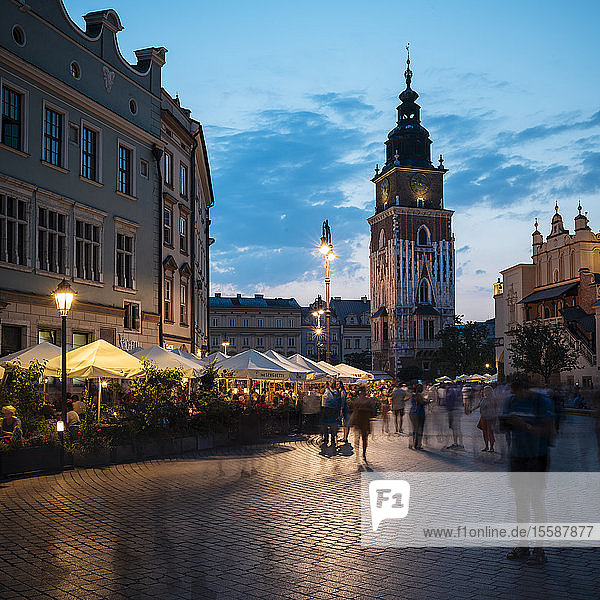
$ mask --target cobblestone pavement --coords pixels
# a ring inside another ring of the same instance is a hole
[[[354,456],[322,456],[316,437],[200,454],[193,457],[81,470],[0,483],[1,530],[0,539],[0,599],[18,598],[103,599],[324,599],[488,599],[493,598],[586,599],[600,598],[599,549],[551,549],[547,565],[536,567],[506,561],[504,549],[363,549],[359,542],[359,477],[363,467]],[[379,425],[369,450],[370,467],[376,470],[425,471],[488,470],[505,469],[502,458],[480,454],[479,431],[468,421],[467,451],[444,451],[445,439],[432,434],[425,452],[409,451],[406,437],[380,434]],[[553,469],[599,469],[590,419],[570,416],[563,425],[553,458]]]

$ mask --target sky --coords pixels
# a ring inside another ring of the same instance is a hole
[[[369,295],[368,218],[374,211],[373,167],[384,162],[384,141],[395,124],[399,93],[404,89],[405,45],[410,41],[413,88],[420,94],[422,124],[431,132],[432,156],[445,155],[445,206],[453,210],[456,254],[456,311],[467,319],[483,320],[493,316],[492,285],[503,268],[531,260],[531,235],[536,216],[545,235],[557,201],[568,229],[580,200],[596,232],[600,226],[600,78],[598,74],[600,3],[593,1],[467,1],[415,3],[353,0],[282,1],[180,0],[169,5],[157,0],[112,0],[109,6],[95,0],[64,0],[71,17],[83,27],[82,14],[103,8],[115,8],[125,28],[118,36],[121,53],[134,63],[133,49],[164,45],[168,50],[162,85],[202,122],[208,148],[215,198],[212,218],[211,292],[294,296],[303,306],[324,292],[324,264],[316,249],[324,218],[330,222],[337,259],[331,264],[332,295],[353,298]]]

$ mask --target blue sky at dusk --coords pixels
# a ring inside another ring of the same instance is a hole
[[[457,312],[475,320],[493,317],[492,285],[501,269],[529,260],[534,218],[539,217],[541,232],[548,233],[555,200],[569,228],[580,198],[595,230],[600,229],[600,79],[598,72],[600,4],[596,2],[434,2],[424,3],[341,1],[174,2],[113,0],[108,5],[96,0],[65,0],[70,16],[82,27],[85,12],[111,7],[117,10],[125,28],[118,36],[123,55],[134,63],[133,49],[163,45],[169,49],[162,84],[203,123],[211,164],[216,203],[212,213],[212,292],[293,296],[304,304],[323,291],[323,262],[315,250],[323,219],[330,220],[338,258],[332,266],[332,295],[356,298],[369,293],[367,218],[374,212],[373,168],[384,159],[384,139],[395,124],[398,93],[404,89],[405,45],[410,40],[414,88],[420,95],[422,122],[433,138],[432,157],[443,154],[446,168],[445,205],[453,210],[457,255]]]

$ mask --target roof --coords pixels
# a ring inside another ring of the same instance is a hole
[[[569,322],[575,322],[579,324],[583,330],[589,333],[594,333],[596,329],[595,315],[586,313],[581,307],[577,306],[573,307],[565,307],[559,311],[565,320]]]
[[[355,300],[333,299],[330,303],[330,307],[335,313],[340,322],[344,322],[348,315],[353,314],[359,317],[365,312],[370,313],[370,301],[361,299]]]
[[[413,313],[414,315],[433,316],[438,316],[441,314],[430,304],[419,304]]]
[[[258,294],[253,297],[243,297],[239,295],[235,297],[224,297],[217,295],[209,298],[210,307],[215,308],[268,308],[276,309],[280,308],[301,309],[295,298],[264,298],[264,296]]]
[[[373,314],[371,318],[378,318],[383,317],[388,315],[387,310],[385,307],[381,307]]]
[[[580,282],[574,282],[569,284],[565,284],[558,286],[534,292],[519,301],[519,304],[522,304],[557,298],[576,289]]]

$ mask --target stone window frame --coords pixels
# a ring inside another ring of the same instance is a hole
[[[32,242],[33,248],[33,252],[32,261],[35,266],[35,272],[41,275],[62,279],[71,276],[73,272],[73,266],[72,259],[73,255],[72,248],[73,244],[72,235],[73,228],[72,209],[72,203],[60,197],[48,194],[47,195],[38,190],[36,195],[35,212],[32,211],[32,223],[34,234]],[[39,232],[40,228],[39,219],[39,214],[40,208],[61,214],[65,219],[65,232],[64,236],[65,240],[65,273],[60,273],[47,270],[39,264]]]
[[[33,200],[32,196],[24,194],[22,189],[10,186],[0,185],[0,195],[13,198],[17,203],[20,201],[25,203],[25,214],[24,219],[18,219],[18,203],[17,206],[17,216],[16,223],[24,225],[25,237],[24,243],[25,259],[24,264],[16,263],[5,261],[3,256],[0,254],[0,263],[3,268],[7,268],[29,272],[33,271],[32,262],[32,212]],[[0,222],[0,227],[3,227],[2,221],[9,218],[2,216]]]
[[[123,302],[124,316],[123,327],[124,331],[129,332],[141,333],[142,327],[142,306],[141,301],[137,300],[124,299]],[[126,312],[129,306],[133,306],[137,306],[138,310],[137,318],[138,328],[130,328],[126,327]]]
[[[3,112],[2,108],[3,98],[3,89],[6,87],[16,92],[22,96],[21,113],[21,147],[17,149],[1,144],[2,148],[25,155],[29,155],[29,111],[30,95],[28,90],[13,82],[10,78],[0,77],[0,133],[2,129]]]
[[[41,126],[41,163],[46,166],[66,173],[69,171],[68,162],[68,134],[69,114],[68,110],[60,107],[44,98],[42,101]],[[58,166],[53,163],[45,160],[45,126],[46,120],[45,118],[47,109],[62,115],[61,138],[61,161]]]
[[[103,183],[103,155],[102,151],[103,143],[103,137],[102,128],[81,117],[79,131],[80,143],[80,170],[79,175],[82,180],[90,183],[102,185]],[[96,133],[96,179],[91,179],[83,175],[83,170],[84,164],[83,160],[84,152],[84,129],[87,129]]]
[[[90,286],[103,287],[105,282],[104,276],[105,272],[104,256],[105,250],[105,229],[104,224],[108,213],[82,204],[77,203],[73,208],[72,239],[72,270],[74,282]],[[99,255],[99,270],[100,280],[96,281],[81,278],[76,275],[77,255],[77,236],[76,221],[83,221],[99,228],[99,242],[100,246]],[[115,235],[115,248],[116,246],[116,233]]]
[[[116,186],[115,190],[118,195],[132,199],[137,199],[137,153],[136,146],[119,137],[117,140],[116,167]],[[120,190],[120,150],[121,146],[131,152],[129,165],[130,187],[129,194]]]
[[[113,242],[114,250],[114,275],[113,290],[133,294],[137,293],[137,230],[140,226],[139,224],[116,216],[113,217],[114,225],[114,238]],[[117,266],[118,264],[117,255],[118,235],[121,234],[133,237],[132,244],[132,288],[121,287],[118,283],[118,275]]]

